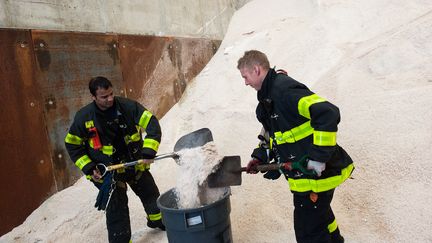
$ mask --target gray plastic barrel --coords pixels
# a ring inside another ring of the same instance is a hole
[[[169,243],[190,243],[194,242],[217,243],[228,243],[232,242],[232,237],[230,219],[229,213],[230,215],[231,208],[229,199],[230,193],[229,189],[225,192],[222,198],[215,202],[198,208],[186,209],[178,209],[177,202],[177,198],[174,189],[170,189],[170,190],[161,195],[157,200],[157,204],[162,213],[162,219],[165,226]]]

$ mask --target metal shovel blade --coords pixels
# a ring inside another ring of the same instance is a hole
[[[174,147],[174,151],[177,152],[183,149],[195,148],[198,147],[202,146],[211,141],[213,141],[213,139],[211,131],[207,128],[202,128],[200,129],[185,135],[180,138],[176,143]]]
[[[207,181],[209,187],[212,188],[232,186],[237,185],[241,185],[242,181],[241,174],[243,169],[241,166],[241,161],[240,156],[225,156],[221,161],[217,170],[208,176]]]

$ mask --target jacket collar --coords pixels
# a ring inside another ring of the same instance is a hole
[[[263,81],[261,88],[257,93],[257,97],[259,101],[263,100],[264,99],[269,98],[271,87],[274,79],[277,73],[276,72],[274,69],[275,68],[270,68],[266,76]]]
[[[114,98],[114,103],[112,107],[104,111],[102,111],[96,104],[94,100],[93,103],[93,104],[95,112],[100,115],[105,116],[109,115],[110,116],[114,116],[118,114],[120,109],[119,106],[118,98],[116,95]]]

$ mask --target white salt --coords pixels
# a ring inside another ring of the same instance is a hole
[[[213,203],[223,197],[227,190],[227,188],[208,188],[206,180],[208,175],[214,172],[222,158],[222,157],[218,155],[214,142],[209,142],[203,146],[189,149],[185,149],[178,152],[180,156],[180,169],[175,190],[177,198],[177,207],[180,209],[196,208]]]

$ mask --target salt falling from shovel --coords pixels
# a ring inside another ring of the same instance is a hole
[[[218,155],[214,142],[209,142],[203,146],[189,149],[185,149],[178,152],[180,156],[180,169],[177,181],[177,186],[175,190],[177,198],[177,205],[179,209],[197,208],[198,207],[213,203],[223,197],[227,189],[225,188],[209,188],[207,185],[206,180],[209,174],[215,170],[222,157]]]

